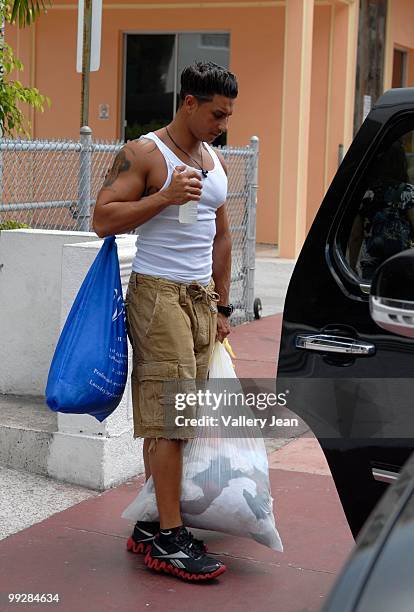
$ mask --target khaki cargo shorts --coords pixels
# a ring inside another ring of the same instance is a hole
[[[189,439],[195,436],[194,428],[175,425],[175,417],[180,414],[175,407],[173,395],[165,390],[175,388],[177,392],[195,391],[195,381],[204,380],[208,377],[209,362],[216,338],[218,294],[214,292],[214,280],[206,288],[196,282],[184,284],[160,278],[132,272],[127,290],[125,302],[128,335],[133,349],[133,368],[131,376],[134,428],[134,437],[180,439]],[[185,416],[196,416],[196,406],[189,415],[186,411]]]

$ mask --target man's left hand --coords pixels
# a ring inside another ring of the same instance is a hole
[[[229,320],[226,316],[221,313],[217,313],[217,329],[216,340],[222,342],[231,332]]]

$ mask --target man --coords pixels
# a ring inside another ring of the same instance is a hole
[[[100,237],[140,228],[136,252],[126,298],[128,332],[133,349],[132,391],[134,416],[134,437],[144,437],[144,459],[146,478],[153,477],[160,520],[160,524],[138,521],[127,545],[132,552],[146,552],[145,564],[153,569],[173,574],[188,580],[212,579],[227,569],[220,561],[206,555],[206,546],[183,527],[180,511],[183,442],[195,436],[192,428],[174,425],[174,407],[165,400],[163,381],[177,379],[180,384],[207,378],[210,357],[215,340],[223,341],[230,331],[228,319],[232,310],[229,300],[231,264],[231,241],[225,206],[227,191],[227,170],[222,156],[208,145],[226,130],[238,89],[236,76],[215,64],[199,62],[184,69],[181,78],[180,106],[174,119],[168,126],[126,144],[118,154],[98,196],[92,225]],[[197,223],[180,223],[180,207],[189,202],[197,203]]]

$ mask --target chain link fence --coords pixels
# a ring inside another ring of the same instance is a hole
[[[123,142],[93,142],[91,129],[85,126],[81,131],[79,141],[41,140],[33,141],[0,139],[0,228],[11,228],[25,224],[31,228],[70,231],[91,231],[91,222],[93,207],[106,174],[111,167],[116,154],[122,146]],[[254,300],[254,282],[256,227],[256,204],[258,153],[259,140],[254,136],[247,147],[226,147],[220,148],[229,169],[229,183],[227,207],[233,245],[232,264],[231,300],[236,308],[231,320],[236,324],[259,316],[259,300]]]

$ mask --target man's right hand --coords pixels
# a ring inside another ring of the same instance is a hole
[[[189,201],[200,201],[202,189],[201,174],[196,170],[189,169],[185,166],[176,166],[169,186],[165,189],[164,194],[168,199],[171,204],[181,205],[186,203]]]

